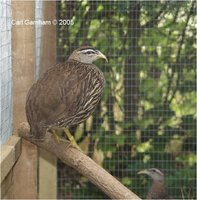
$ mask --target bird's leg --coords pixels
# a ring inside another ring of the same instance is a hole
[[[66,128],[62,129],[64,130],[64,132],[69,140],[72,146],[80,150],[81,152],[82,150],[81,149],[77,144],[73,136],[71,135],[70,131]]]
[[[55,139],[58,143],[63,142],[67,141],[63,139],[58,135],[58,131],[56,131],[56,130],[51,128],[50,130]]]

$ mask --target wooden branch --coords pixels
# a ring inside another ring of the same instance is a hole
[[[20,127],[18,131],[19,135],[20,136],[27,140],[51,153],[56,155],[60,160],[69,166],[73,168],[88,179],[90,181],[97,187],[101,189],[107,196],[113,199],[140,199],[137,195],[132,192],[123,185],[116,179],[100,166],[97,164],[90,158],[81,152],[77,149],[71,146],[69,142],[62,142],[58,143],[53,137],[51,133],[47,132],[45,136],[44,140],[36,140],[30,137],[29,134],[29,127],[28,123],[24,122],[20,124]]]
[[[170,45],[169,53],[166,57],[166,60],[168,60],[167,71],[167,75],[168,83],[166,93],[164,97],[163,105],[168,104],[169,104],[168,99],[171,89],[174,76],[175,72],[176,71],[172,70],[172,74],[169,74],[168,71],[169,68],[173,68],[172,67],[170,59],[167,58],[167,56],[172,54],[172,46]],[[176,24],[180,8],[181,7],[177,7],[172,23],[172,24]],[[174,29],[170,29],[168,33],[167,45],[166,46],[168,47],[170,43],[170,40],[173,30]]]
[[[141,29],[152,28],[156,26],[159,22],[159,18],[161,18],[165,14],[168,3],[169,2],[165,2],[165,3],[160,10],[154,17],[155,18],[153,18],[144,25],[141,27]]]
[[[183,43],[185,39],[186,32],[189,21],[194,9],[195,3],[195,1],[193,1],[191,6],[190,9],[189,13],[188,13],[184,28],[183,29],[181,34],[181,38],[180,42],[178,46],[178,50],[176,58],[175,65],[177,69],[177,76],[176,83],[175,87],[172,92],[172,95],[168,102],[169,102],[169,104],[171,103],[174,98],[177,91],[179,87],[182,71],[183,70],[179,63],[180,63],[181,52],[183,44]]]

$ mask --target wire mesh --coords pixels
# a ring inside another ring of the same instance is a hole
[[[12,134],[12,74],[11,53],[11,0],[5,1],[7,0],[3,0],[1,1],[0,2],[0,78],[1,82],[0,89],[0,110],[1,116],[0,114],[1,120],[0,118],[1,124],[1,144],[4,144]]]
[[[43,1],[41,0],[36,0],[35,3],[35,22],[36,20],[35,27],[35,39],[36,55],[36,69],[35,71],[36,75],[36,79],[38,79],[40,74],[40,67],[41,51],[41,36],[42,25],[41,21],[42,23],[43,8],[42,10],[43,5]]]
[[[59,23],[57,27],[57,50],[58,62],[65,61],[73,50],[84,44],[92,45],[109,57],[109,64],[97,61],[97,66],[104,72],[106,79],[106,85],[102,100],[94,114],[87,122],[72,130],[79,143],[89,148],[86,153],[116,177],[125,185],[141,197],[145,198],[152,181],[147,177],[137,175],[137,172],[145,168],[157,168],[164,172],[169,194],[174,198],[196,198],[196,172],[195,168],[196,138],[196,112],[195,108],[196,100],[195,37],[195,5],[193,1],[162,1],[57,1],[57,20],[73,20],[73,25]],[[58,198],[101,199],[107,197],[84,178],[70,168],[59,162],[58,167]]]

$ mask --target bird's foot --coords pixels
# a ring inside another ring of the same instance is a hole
[[[81,148],[79,147],[74,138],[71,134],[69,130],[66,128],[64,128],[64,132],[69,140],[71,145],[76,148],[80,150],[82,152]]]
[[[54,129],[50,129],[51,132],[55,139],[58,143],[62,142],[66,142],[66,140],[65,140],[59,136],[57,131]]]

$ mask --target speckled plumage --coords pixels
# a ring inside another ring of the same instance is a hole
[[[30,125],[30,131],[32,136],[39,139],[43,137],[47,129],[54,127],[68,127],[79,124],[86,120],[94,111],[99,101],[100,101],[105,81],[103,74],[94,64],[83,63],[72,59],[68,59],[65,63],[55,65],[42,75],[42,77],[31,87],[27,96],[26,107],[26,113],[27,119]]]

